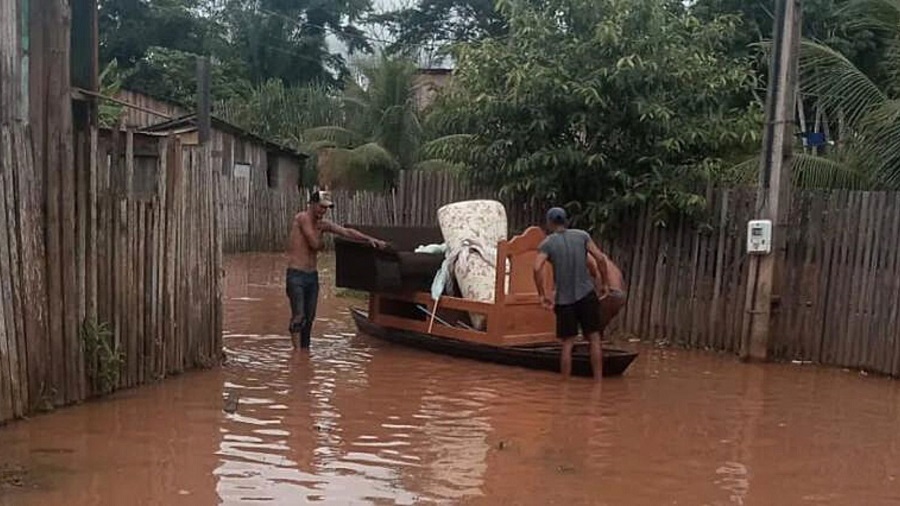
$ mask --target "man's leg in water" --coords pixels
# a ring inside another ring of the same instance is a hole
[[[570,338],[563,339],[560,360],[561,360],[560,367],[563,378],[568,379],[571,375],[572,367],[573,351],[576,338],[572,337]]]
[[[303,288],[303,316],[301,323],[300,344],[301,348],[309,348],[311,341],[311,331],[316,317],[318,296],[319,288],[318,277],[316,273],[304,273]]]
[[[602,378],[602,371],[603,367],[602,362],[602,354],[601,337],[599,332],[595,332],[588,335],[587,338],[590,344],[590,357],[594,378],[598,380]]]
[[[558,339],[562,342],[560,358],[560,370],[564,378],[569,378],[571,375],[574,344],[578,333],[578,321],[575,305],[566,305],[564,306],[556,306],[555,310],[556,320],[556,330]]]
[[[590,342],[590,357],[594,378],[598,380],[602,377],[601,316],[601,304],[596,293],[592,292],[587,296],[576,304],[576,310],[581,328],[585,337]]]
[[[289,326],[289,331],[291,335],[292,346],[296,349],[300,343],[304,317],[304,289],[300,272],[292,269],[288,269],[286,279],[286,291],[289,299],[291,311],[291,318]]]

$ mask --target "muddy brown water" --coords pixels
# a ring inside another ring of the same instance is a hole
[[[228,364],[219,369],[193,373],[0,428],[0,469],[16,469],[15,478],[0,484],[0,506],[38,505],[387,504],[443,503],[549,505],[900,504],[900,392],[895,381],[810,366],[740,364],[730,357],[706,353],[647,348],[625,377],[597,384],[580,378],[563,384],[556,375],[450,358],[398,347],[356,333],[346,308],[360,302],[324,289],[311,354],[295,355],[284,335],[287,317],[281,259],[270,254],[233,257],[227,261],[225,329]],[[239,397],[235,413],[224,412],[224,397]],[[323,284],[330,287],[331,269],[324,269]]]

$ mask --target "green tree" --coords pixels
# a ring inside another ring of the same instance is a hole
[[[256,2],[237,0],[100,0],[100,22],[101,58],[104,63],[115,60],[123,72],[124,86],[162,98],[184,102],[196,89],[195,64],[198,55],[211,57],[214,95],[221,99],[244,93],[249,83],[260,85],[272,79],[282,80],[289,85],[316,83],[340,85],[347,70],[343,55],[329,48],[326,37],[332,35],[345,44],[351,52],[371,50],[369,43],[356,23],[371,9],[370,0],[342,0],[325,2],[317,0],[263,0]]]
[[[883,35],[848,16],[848,9],[859,0],[805,0],[802,4],[802,32],[805,38],[834,48],[867,72],[875,70],[882,57],[886,42]],[[774,25],[775,0],[697,0],[691,7],[691,11],[699,18],[705,21],[727,13],[741,16],[742,24],[731,38],[730,47],[734,54],[746,55],[754,53],[753,45],[771,39]],[[766,65],[765,60],[760,60],[762,67]]]
[[[241,0],[228,0],[218,16],[227,28],[233,50],[248,67],[251,78],[256,85],[271,79],[279,79],[292,86],[313,83],[339,84],[347,70],[343,56],[330,50],[326,38],[329,33],[345,44],[351,54],[358,51],[370,52],[372,48],[357,24],[371,9],[371,0],[335,0],[331,1],[309,0],[261,0],[257,2],[248,2]]]
[[[388,52],[414,55],[421,50],[439,51],[449,44],[461,42],[471,42],[483,39],[501,36],[507,33],[508,28],[507,19],[497,11],[494,0],[419,0],[415,5],[393,10],[373,17],[372,21],[386,26],[397,40],[387,47]]]
[[[429,154],[467,164],[474,179],[518,195],[568,204],[593,225],[605,222],[618,211],[649,199],[661,211],[689,211],[701,207],[704,199],[692,191],[716,176],[720,170],[757,147],[761,126],[760,107],[744,98],[758,83],[747,58],[727,57],[726,49],[739,24],[734,16],[717,17],[705,23],[687,12],[681,1],[637,0],[553,0],[536,9],[526,2],[504,0],[498,4],[511,29],[506,38],[463,45],[454,52],[458,62],[451,91],[440,101],[430,120],[443,135],[457,133],[426,145]]]
[[[198,54],[162,47],[150,47],[136,65],[124,73],[125,77],[124,87],[140,91],[155,97],[188,106],[195,103],[197,87],[197,66]],[[213,59],[210,68],[211,94],[214,100],[222,100],[232,97],[245,95],[250,88],[250,83],[240,62],[217,60]]]

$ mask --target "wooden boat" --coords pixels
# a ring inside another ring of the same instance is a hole
[[[401,227],[354,227],[368,234],[387,240],[394,247],[386,251],[377,251],[365,245],[336,239],[337,283],[339,287],[370,292],[368,311],[354,310],[353,317],[361,332],[399,343],[445,354],[531,368],[558,371],[561,346],[555,336],[555,316],[541,306],[533,279],[533,268],[538,246],[545,236],[541,229],[533,226],[519,236],[498,242],[494,301],[486,302],[445,295],[435,302],[427,288],[444,257],[414,253],[418,233],[422,229],[405,229]],[[604,347],[604,376],[621,375],[637,357],[637,353]],[[573,374],[591,375],[586,345],[578,345],[573,360]],[[471,314],[480,315],[485,323],[481,329],[472,326]],[[552,272],[546,272],[548,294],[552,291]]]
[[[531,369],[559,372],[561,346],[557,343],[540,346],[522,346],[500,347],[434,336],[427,334],[382,327],[375,324],[370,320],[367,311],[352,307],[351,313],[359,331],[365,334],[398,344],[456,357],[472,359],[499,364],[523,367]],[[618,349],[603,347],[603,377],[622,375],[638,355],[636,353]],[[592,376],[592,371],[587,343],[578,343],[573,354],[573,376]]]

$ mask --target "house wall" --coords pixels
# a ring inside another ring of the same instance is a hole
[[[161,116],[133,108],[123,107],[123,112],[122,121],[125,126],[137,129],[148,127],[166,120],[190,114],[187,110],[180,106],[172,103],[156,99],[142,93],[129,90],[120,90],[115,97],[119,100],[141,107],[141,108],[159,112]]]
[[[263,145],[213,128],[211,136],[213,167],[218,175],[223,246],[225,252],[266,251],[281,249],[285,243],[293,215],[301,209],[300,194],[298,187],[301,167],[298,159],[282,155],[277,157],[274,163],[275,176],[273,180],[275,187],[270,187],[268,171],[271,153]],[[235,170],[235,164],[249,164],[249,179]]]

